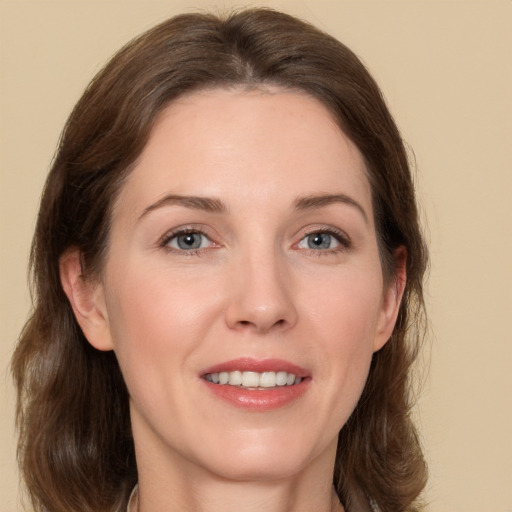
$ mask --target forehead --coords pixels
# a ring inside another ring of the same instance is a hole
[[[212,196],[246,203],[257,199],[263,205],[268,200],[290,201],[298,196],[310,193],[344,193],[354,195],[371,211],[370,190],[363,157],[357,148],[338,126],[331,114],[322,103],[304,93],[285,90],[238,90],[214,89],[188,94],[171,103],[161,114],[154,125],[147,144],[121,191],[119,202],[128,203],[133,211],[144,207],[142,203],[154,201],[169,193]]]

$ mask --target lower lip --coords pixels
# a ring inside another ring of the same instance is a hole
[[[266,389],[251,389],[235,386],[214,384],[205,380],[202,381],[216,397],[236,407],[247,410],[257,412],[262,412],[274,410],[285,406],[300,399],[308,389],[310,380],[305,378],[298,384],[290,386],[283,386]]]

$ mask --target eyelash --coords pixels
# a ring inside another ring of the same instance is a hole
[[[310,230],[303,235],[299,242],[300,243],[308,237],[312,235],[331,235],[339,244],[339,246],[329,249],[303,249],[313,256],[322,257],[346,251],[352,247],[352,243],[349,236],[343,231],[330,227],[325,228],[318,228]],[[295,244],[296,247],[299,244]]]
[[[165,234],[160,241],[159,244],[160,247],[168,252],[178,253],[185,256],[198,256],[202,255],[203,251],[209,248],[202,248],[187,250],[181,249],[177,249],[168,245],[174,239],[184,235],[190,234],[203,236],[207,238],[212,244],[216,245],[205,232],[197,228],[189,227],[187,228],[179,228]]]
[[[295,247],[308,237],[312,235],[331,235],[340,245],[331,249],[317,249],[307,248],[299,249],[318,257],[346,251],[352,247],[352,243],[349,236],[342,231],[330,227],[328,228],[317,228],[304,233],[298,243],[294,244]],[[161,239],[159,243],[160,247],[168,252],[177,252],[185,256],[199,256],[210,247],[187,250],[183,249],[178,249],[168,246],[170,242],[177,237],[189,234],[197,235],[206,237],[215,248],[216,245],[204,231],[198,228],[189,227],[187,228],[179,228],[165,234]]]

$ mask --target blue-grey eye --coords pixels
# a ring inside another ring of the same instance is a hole
[[[197,232],[188,232],[184,233],[178,234],[172,237],[167,244],[169,246],[176,249],[183,250],[195,250],[210,246],[209,245],[209,240],[204,234]]]
[[[326,250],[333,249],[339,246],[340,243],[332,234],[319,232],[314,232],[316,233],[311,233],[306,236],[299,242],[298,247],[304,249],[304,248],[318,250]]]

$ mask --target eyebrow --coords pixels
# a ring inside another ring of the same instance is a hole
[[[191,209],[204,211],[212,213],[223,213],[227,211],[226,205],[220,199],[197,196],[186,196],[174,194],[169,194],[144,209],[138,220],[139,220],[152,211],[165,206],[171,206],[176,205]],[[294,202],[294,209],[300,210],[318,209],[332,204],[339,203],[346,204],[353,207],[360,212],[366,223],[368,223],[368,217],[363,207],[351,197],[344,194],[314,194],[309,196],[298,197]]]
[[[144,209],[138,220],[142,218],[150,212],[162,207],[176,205],[196,210],[200,210],[212,213],[222,213],[228,210],[226,206],[220,199],[195,196],[186,196],[173,194],[169,194]]]
[[[361,205],[361,204],[349,196],[342,194],[315,194],[297,198],[294,203],[295,209],[300,210],[318,209],[332,204],[339,203],[345,204],[354,207],[363,217],[366,223],[369,222],[367,213]]]

